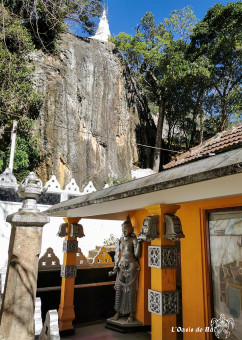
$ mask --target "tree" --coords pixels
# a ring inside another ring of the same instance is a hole
[[[102,7],[103,0],[3,0],[4,6],[9,9],[9,11],[24,21],[25,25],[31,33],[33,40],[37,47],[40,47],[48,51],[53,51],[56,47],[60,33],[66,32],[68,29],[68,23],[70,24],[74,21],[79,23],[84,32],[93,33],[95,22],[94,18],[100,16],[102,12],[103,6]]]
[[[228,126],[229,120],[229,116],[236,113],[241,112],[242,106],[239,93],[241,92],[241,78],[242,80],[241,63],[242,52],[241,45],[241,37],[242,25],[241,21],[242,13],[242,1],[235,3],[230,3],[225,6],[218,4],[212,7],[206,14],[204,18],[195,27],[191,37],[191,43],[190,52],[193,56],[194,62],[202,55],[207,56],[212,66],[210,81],[212,85],[207,102],[207,107],[214,116],[220,116],[217,120],[219,123],[218,129],[223,130]]]
[[[169,17],[164,19],[165,25],[168,31],[171,31],[171,33],[177,35],[177,38],[181,39],[185,41],[189,40],[190,36],[197,21],[197,19],[191,7],[192,6],[186,6],[185,8],[178,10],[173,10]]]
[[[164,58],[166,61],[165,73],[163,81],[164,81],[167,87],[167,100],[166,119],[169,125],[177,128],[181,131],[179,144],[181,148],[184,142],[187,149],[195,145],[197,142],[202,141],[203,133],[203,124],[200,123],[200,133],[197,132],[197,118],[200,117],[200,122],[201,122],[204,114],[203,111],[204,99],[205,95],[209,88],[210,68],[209,60],[206,57],[202,56],[195,61],[197,62],[192,61],[188,52],[189,44],[180,39],[176,41],[172,41],[171,45],[166,50],[164,54]],[[168,140],[168,149],[170,146],[170,140]],[[180,138],[182,134],[184,138]]]
[[[162,133],[164,118],[165,94],[165,88],[161,85],[162,77],[162,72],[159,67],[160,61],[162,57],[162,53],[166,47],[171,43],[171,36],[165,28],[163,24],[156,25],[152,12],[147,12],[141,20],[141,22],[137,27],[136,33],[133,37],[130,35],[124,33],[120,33],[113,41],[114,41],[118,49],[122,51],[131,69],[140,83],[144,88],[149,99],[157,105],[159,113],[157,126],[156,141],[155,145],[157,149],[154,154],[154,162],[153,169],[157,171],[159,170],[160,158],[160,150],[162,138]]]
[[[242,106],[241,101],[241,30],[242,2],[235,3],[231,3],[226,6],[216,5],[209,10],[202,21],[197,23],[193,12],[189,6],[181,10],[173,11],[169,18],[164,19],[164,24],[156,24],[152,13],[146,13],[137,27],[136,34],[132,36],[122,33],[116,37],[115,42],[120,50],[124,53],[125,57],[152,105],[158,108],[158,120],[156,138],[156,147],[153,170],[161,170],[160,159],[164,152],[160,155],[160,147],[166,143],[167,148],[189,148],[202,142],[204,138],[208,138],[220,131],[242,119],[241,110]],[[164,119],[168,125],[168,136],[164,140],[162,133]]]
[[[32,136],[31,131],[34,119],[37,117],[42,103],[42,96],[34,90],[31,80],[31,73],[33,68],[28,65],[26,55],[31,52],[34,48],[31,37],[26,28],[22,25],[21,21],[10,15],[5,8],[1,7],[0,34],[0,171],[2,171],[7,167],[9,158],[9,152],[10,138],[13,120],[17,120],[19,128],[16,152],[15,170],[16,170],[18,179],[21,179],[20,169],[32,169],[36,163],[38,157],[34,139]],[[32,160],[30,165],[30,158]]]
[[[205,71],[198,61],[192,65],[186,54],[187,48],[187,42],[181,39],[175,41],[173,33],[179,32],[183,38],[187,35],[186,30],[191,30],[191,26],[195,24],[195,18],[189,6],[181,11],[176,11],[165,21],[167,29],[163,23],[156,24],[152,12],[146,13],[137,27],[136,33],[133,37],[124,33],[119,34],[114,40],[118,48],[123,52],[125,57],[139,82],[145,91],[148,99],[158,107],[158,118],[153,169],[158,172],[161,164],[161,154],[160,150],[162,145],[162,133],[165,116],[169,113],[169,117],[177,115],[175,119],[179,118],[179,114],[181,110],[173,109],[179,105],[174,105],[176,96],[172,98],[170,93],[178,91],[177,84],[182,84],[184,80],[191,83],[191,78],[198,77],[199,72],[205,75]],[[169,28],[173,28],[173,32],[168,31]]]
[[[34,46],[31,40],[31,38],[26,28],[21,24],[20,20],[13,18],[4,8],[1,13],[0,30],[0,83],[1,87],[0,91],[1,123],[6,122],[10,119],[10,115],[15,118],[22,117],[31,111],[33,115],[36,110],[36,104],[38,107],[38,100],[31,84],[31,77],[32,67],[29,66],[26,59],[27,54],[34,50]]]

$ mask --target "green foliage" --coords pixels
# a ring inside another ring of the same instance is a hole
[[[166,28],[172,32],[172,34],[178,35],[179,39],[185,40],[189,39],[189,35],[192,33],[195,23],[196,25],[197,20],[191,7],[192,6],[188,6],[184,8],[179,10],[175,10],[170,14],[169,18],[165,18],[164,20]]]
[[[17,136],[17,141],[16,145],[14,162],[13,171],[16,178],[20,181],[26,177],[31,170],[37,166],[40,159],[40,154],[38,149],[36,145],[36,139],[22,136]],[[10,154],[10,145],[6,147],[5,152],[0,150],[0,172],[4,171],[4,169],[8,167],[8,165]]]
[[[76,21],[82,25],[83,30],[92,33],[95,25],[94,18],[101,15],[102,9],[102,0],[2,0],[0,7],[0,171],[2,172],[8,165],[11,140],[11,130],[14,119],[18,122],[17,142],[15,154],[14,167],[14,172],[18,180],[21,180],[27,173],[35,168],[40,160],[39,152],[36,146],[38,141],[33,136],[33,122],[38,116],[43,100],[41,93],[36,93],[31,78],[32,73],[34,69],[28,60],[28,54],[34,51],[36,47],[49,52],[54,52],[57,50],[60,34],[68,30],[68,23]]]
[[[6,8],[12,13],[23,20],[24,20],[25,25],[28,29],[36,46],[45,50],[52,52],[56,51],[60,34],[68,30],[68,25],[76,21],[81,26],[82,30],[91,34],[95,26],[94,18],[101,15],[103,6],[102,5],[103,0],[26,0],[4,0],[3,3]]]
[[[34,50],[34,46],[31,40],[31,37],[26,28],[22,25],[21,21],[11,16],[3,7],[0,16],[0,110],[1,126],[8,123],[12,119],[19,119],[20,117],[27,116],[32,110],[34,115],[41,104],[41,96],[34,91],[31,81],[31,73],[34,69],[29,66],[26,59],[26,55]]]
[[[127,177],[108,177],[106,181],[106,185],[107,183],[111,188],[111,186],[115,186],[128,182],[133,180],[133,178]]]
[[[1,172],[3,168],[4,170],[4,164],[5,156],[5,152],[1,150],[0,151],[0,166]]]
[[[167,148],[189,148],[210,137],[217,132],[242,119],[241,112],[241,50],[242,32],[241,28],[242,6],[241,1],[224,6],[219,4],[214,6],[208,11],[203,20],[198,23],[190,6],[172,12],[170,16],[162,23],[156,24],[152,13],[146,13],[137,27],[136,33],[133,37],[125,33],[121,33],[112,40],[123,53],[136,78],[146,94],[150,102],[150,107],[156,108],[158,117],[156,141],[155,164],[154,169],[158,171],[157,164],[159,160],[159,149],[164,142]],[[168,134],[162,143],[162,134],[164,120],[168,125]]]
[[[163,24],[156,25],[154,19],[152,12],[147,12],[141,20],[141,24],[137,26],[136,35],[132,36],[125,33],[121,33],[111,40],[116,44],[116,45],[119,50],[123,52],[131,68],[135,72],[140,72],[144,74],[149,70],[154,70],[158,64],[161,57],[161,54],[164,50],[170,43],[171,39],[171,35],[168,33]]]
[[[18,56],[16,53],[12,53],[7,49],[0,43],[0,87],[1,85],[0,94],[0,104],[1,110],[0,114],[1,120],[1,126],[3,122],[7,123],[12,117],[18,119],[24,115],[26,115],[33,110],[33,115],[36,115],[36,111],[39,107],[41,103],[41,96],[33,91],[33,87],[31,81],[31,73],[32,69],[22,60]]]
[[[103,8],[103,0],[86,0],[84,1],[78,1],[79,3],[78,11],[77,9],[76,12],[78,15],[78,19],[81,24],[82,22],[82,27],[84,31],[88,32],[90,34],[94,34],[95,22],[93,19],[100,16],[102,12]],[[75,13],[73,13],[73,14],[69,16],[71,20],[75,20]]]
[[[19,181],[24,175],[35,167],[39,158],[32,133],[33,120],[38,117],[39,111],[42,104],[42,96],[34,90],[31,80],[31,74],[33,69],[28,63],[26,55],[34,50],[34,46],[27,28],[23,26],[22,21],[11,15],[5,8],[1,7],[0,20],[0,171],[2,172],[8,166],[11,140],[11,132],[13,120],[18,121],[18,134],[14,166],[14,172]]]
[[[156,140],[156,150],[154,156],[154,164],[153,169],[158,172],[160,164],[160,149],[162,145],[162,132],[165,119],[169,122],[170,131],[173,127],[173,122],[180,122],[184,123],[185,110],[187,101],[193,104],[190,99],[191,93],[183,91],[183,84],[186,83],[186,89],[188,89],[188,84],[193,82],[198,78],[207,77],[209,72],[204,66],[208,60],[201,59],[193,63],[187,56],[187,42],[181,39],[174,40],[174,33],[179,31],[183,35],[187,34],[195,20],[193,13],[190,8],[185,8],[184,10],[175,12],[165,22],[166,26],[162,23],[156,24],[152,13],[146,13],[137,27],[136,33],[133,37],[123,33],[118,35],[114,41],[119,49],[123,52],[138,81],[144,90],[148,98],[153,104],[158,106],[158,118]],[[177,16],[179,23],[175,26],[175,16]],[[168,26],[176,31],[168,31]],[[169,139],[168,144],[172,143],[171,137]],[[190,106],[189,112],[193,109]],[[182,17],[184,15],[184,24]]]
[[[240,99],[242,74],[241,65],[242,51],[241,47],[242,37],[242,1],[235,3],[230,3],[225,6],[218,4],[214,6],[208,11],[203,20],[196,25],[191,36],[191,41],[190,52],[196,61],[201,55],[205,55],[213,66],[211,72],[210,80],[213,90],[209,93],[206,104],[208,112],[213,115],[220,115],[218,128],[222,130],[228,126],[230,118],[232,118],[236,112],[239,113],[242,109],[242,103]]]

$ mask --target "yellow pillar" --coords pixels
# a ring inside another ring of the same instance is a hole
[[[176,331],[172,332],[172,327],[176,328],[176,314],[166,315],[164,316],[153,313],[151,313],[151,328],[152,340],[176,340]],[[176,268],[164,268],[160,269],[151,267],[151,289],[157,292],[161,292],[176,291]],[[159,227],[158,231],[160,236],[156,239],[151,242],[151,246],[171,246],[176,243],[172,241],[164,238],[165,230],[164,215],[169,213],[174,215],[179,208],[179,205],[156,205],[154,206],[149,206],[144,208],[148,211],[148,215],[151,216],[159,215]]]
[[[149,242],[144,242],[142,245],[142,249],[141,256],[139,260],[140,267],[139,280],[139,286],[137,298],[137,306],[136,319],[143,323],[144,326],[149,326],[151,323],[151,319],[150,314],[148,311],[148,289],[150,288],[151,276],[150,267],[148,267],[148,248]],[[131,211],[129,214],[136,236],[142,229],[142,225],[143,221],[147,216],[147,211],[143,209],[141,210]]]
[[[59,320],[59,328],[62,333],[64,332],[73,333],[74,331],[72,323],[75,318],[74,305],[73,306],[74,297],[74,293],[75,277],[62,277],[61,292],[61,296],[59,308],[58,312]],[[76,252],[64,252],[63,265],[66,266],[76,266]],[[79,223],[80,218],[67,218],[63,220],[68,224],[67,229],[67,234],[65,237],[65,241],[77,241],[77,237],[70,237],[71,223]]]

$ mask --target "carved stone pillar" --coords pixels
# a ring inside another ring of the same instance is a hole
[[[149,247],[149,257],[148,264],[151,268],[151,288],[148,293],[148,309],[151,313],[151,328],[152,340],[163,339],[176,340],[176,333],[172,332],[172,327],[176,327],[176,314],[178,310],[178,295],[176,291],[176,275],[177,253],[174,246],[174,242],[164,237],[166,231],[165,228],[164,215],[168,213],[173,214],[180,208],[176,205],[157,205],[151,206],[145,208],[150,216],[159,215],[159,227],[158,229],[159,237],[152,241]]]
[[[74,301],[74,290],[76,271],[76,254],[78,250],[78,244],[77,237],[84,237],[83,228],[79,223],[80,218],[67,218],[63,220],[67,223],[63,223],[60,227],[58,235],[61,237],[65,237],[63,244],[63,251],[64,253],[63,264],[61,267],[61,275],[62,279],[61,290],[61,295],[60,304],[58,312],[59,318],[59,327],[61,335],[68,334],[73,334],[74,332],[72,323],[75,317],[73,301]]]
[[[41,250],[42,234],[42,230],[44,225],[49,222],[49,217],[38,211],[36,204],[36,199],[43,193],[42,182],[36,177],[34,173],[30,173],[24,181],[19,185],[18,194],[24,199],[22,208],[18,212],[8,216],[7,220],[12,226],[9,249],[9,255],[7,275],[3,300],[1,321],[0,334],[0,339],[9,340],[33,340],[35,335],[34,332],[34,311],[36,292],[38,268],[38,258]]]

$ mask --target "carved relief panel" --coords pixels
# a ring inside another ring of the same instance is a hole
[[[152,313],[157,314],[162,316],[174,314],[178,314],[179,310],[179,296],[177,291],[164,292],[160,292],[149,289],[148,292],[148,311]]]
[[[148,249],[148,265],[149,267],[160,268],[176,268],[177,266],[177,248],[174,246],[160,246],[162,247],[156,246],[149,246]]]

